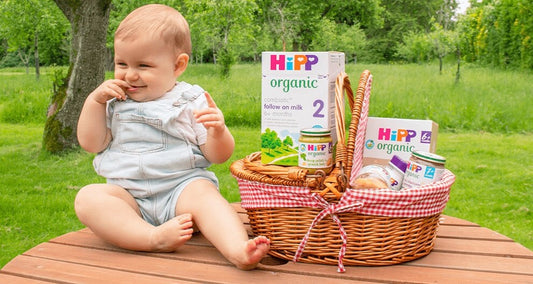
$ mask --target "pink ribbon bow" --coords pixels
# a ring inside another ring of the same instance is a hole
[[[363,206],[363,203],[359,202],[350,203],[342,201],[347,199],[342,199],[337,203],[330,204],[321,196],[316,193],[312,193],[312,197],[317,200],[320,205],[324,208],[314,219],[309,228],[306,234],[300,243],[296,252],[293,259],[294,262],[297,262],[301,256],[304,250],[312,230],[316,224],[320,222],[325,216],[329,214],[332,218],[339,228],[339,233],[343,242],[339,251],[338,259],[338,272],[345,272],[345,268],[343,264],[343,259],[345,255],[347,243],[347,234],[343,227],[339,218],[336,214],[341,213],[352,210],[354,208]]]

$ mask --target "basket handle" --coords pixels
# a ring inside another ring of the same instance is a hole
[[[336,151],[336,165],[334,169],[326,179],[325,182],[326,188],[320,194],[323,196],[330,191],[338,197],[341,193],[345,191],[348,185],[348,177],[350,177],[352,169],[355,145],[356,138],[358,131],[361,116],[367,117],[368,108],[363,108],[363,103],[366,95],[369,91],[370,85],[371,75],[369,70],[365,70],[361,74],[358,87],[354,97],[354,95],[348,75],[344,71],[337,75],[335,89],[335,113],[337,142]],[[351,113],[351,121],[349,127],[348,139],[346,141],[345,132],[346,134],[344,93],[346,92]]]
[[[343,167],[345,175],[349,175],[351,173],[351,169],[353,162],[353,157],[355,145],[355,138],[357,134],[359,126],[360,118],[362,114],[363,107],[362,109],[366,88],[370,86],[367,83],[370,77],[370,71],[365,70],[361,75],[357,90],[354,97],[349,78],[347,74],[343,72],[339,74],[336,80],[335,97],[335,105],[336,131],[337,137],[336,162],[337,167]],[[351,121],[349,127],[348,140],[346,140],[345,134],[346,130],[345,119],[345,106],[343,102],[344,92],[346,92],[351,113]]]
[[[362,165],[362,147],[364,143],[364,138],[366,130],[366,124],[368,115],[369,99],[372,82],[372,76],[369,70],[364,70],[361,75],[356,92],[353,105],[351,105],[352,117],[349,129],[349,135],[347,145],[347,163],[345,172],[348,176],[352,173],[354,160],[357,160],[358,164],[355,170],[359,171],[360,165]],[[354,152],[357,147],[358,153]],[[354,158],[355,153],[358,155]]]

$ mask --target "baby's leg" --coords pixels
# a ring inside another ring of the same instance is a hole
[[[268,239],[264,237],[257,237],[251,240],[249,239],[242,222],[233,208],[220,194],[214,185],[210,182],[206,180],[197,180],[190,183],[183,191],[178,199],[176,213],[181,214],[188,212],[192,214],[194,222],[202,233],[225,257],[239,268],[246,270],[253,269],[267,253],[270,247],[270,243]]]
[[[109,184],[93,184],[85,187],[80,190],[76,197],[75,204],[75,209],[79,219],[97,235],[109,242],[125,249],[145,251],[174,251],[186,242],[192,235],[192,218],[190,214],[186,214],[176,217],[161,225],[156,227],[148,223],[142,219],[139,209],[133,197],[124,189],[118,186]]]

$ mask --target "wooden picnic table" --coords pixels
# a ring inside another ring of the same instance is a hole
[[[389,266],[346,266],[346,273],[337,273],[337,266],[287,262],[269,256],[265,257],[257,269],[250,271],[241,271],[228,262],[201,234],[197,234],[176,253],[144,253],[123,250],[106,243],[96,236],[87,228],[68,233],[41,244],[14,258],[0,270],[0,283],[185,283],[302,283],[339,283],[343,282],[386,283],[396,282],[407,283],[533,283],[533,252],[503,235],[468,221],[448,216],[443,216],[443,222],[439,227],[434,249],[429,255],[410,262]],[[245,212],[237,202],[233,205],[246,225],[248,219]]]

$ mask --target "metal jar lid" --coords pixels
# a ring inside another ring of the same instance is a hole
[[[428,152],[414,150],[411,154],[421,159],[432,162],[440,164],[445,164],[446,160],[446,158],[436,154]]]
[[[307,129],[302,129],[300,132],[301,135],[314,136],[324,136],[331,135],[331,131],[329,129],[321,128],[305,128]]]

